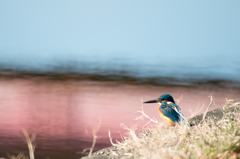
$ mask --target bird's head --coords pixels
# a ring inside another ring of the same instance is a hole
[[[175,102],[173,98],[170,94],[165,94],[160,96],[156,99],[160,101],[171,102],[175,104]]]
[[[144,102],[145,103],[156,103],[167,102],[165,103],[170,102],[171,102],[175,104],[175,102],[173,98],[170,94],[166,94],[159,96],[156,100],[152,100]]]

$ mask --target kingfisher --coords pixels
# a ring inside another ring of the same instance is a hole
[[[175,126],[176,122],[183,121],[184,121],[184,116],[177,104],[175,102],[173,98],[170,94],[164,94],[160,96],[155,100],[152,100],[144,102],[145,103],[158,103],[160,105],[158,110],[161,117],[168,125],[169,126]]]

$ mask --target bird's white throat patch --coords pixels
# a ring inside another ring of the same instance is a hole
[[[173,102],[168,101],[167,104],[173,104]],[[161,102],[159,102],[158,103],[161,107]]]

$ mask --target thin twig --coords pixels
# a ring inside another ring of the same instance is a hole
[[[143,104],[142,106],[142,110],[140,111],[136,111],[142,114],[141,116],[135,118],[135,120],[140,120],[146,118],[150,120],[150,121],[154,123],[158,123],[158,122],[155,118],[151,118],[147,115],[145,114],[143,108]],[[142,98],[141,101],[143,102]],[[149,123],[150,123],[150,122],[149,121]]]
[[[109,131],[108,135],[109,134],[110,143],[114,146],[118,145],[113,143],[110,130]]]
[[[11,155],[7,153],[6,156],[10,159],[25,159],[26,158],[24,154],[23,153],[19,153],[17,157],[16,157],[13,155]]]
[[[176,98],[177,104],[178,106],[183,98],[183,95],[181,95],[177,100]]]
[[[135,132],[134,127],[133,128],[129,128],[125,125],[122,123],[119,125],[124,129],[129,131],[129,134],[136,143],[138,147],[140,144],[139,140]]]
[[[213,103],[213,96],[211,96],[213,95],[209,96],[211,101],[210,101],[209,105],[206,110],[206,111],[203,116],[202,123],[204,121],[209,108]]]
[[[99,118],[99,123],[97,127],[96,128],[92,128],[93,142],[89,152],[88,157],[91,158],[92,153],[96,143],[96,141],[98,137],[97,135],[96,135],[99,129],[101,124],[101,120]]]
[[[35,146],[33,145],[34,139],[35,141],[36,134],[32,134],[31,139],[29,136],[26,130],[24,129],[22,129],[22,131],[24,135],[28,146],[30,159],[34,159],[34,154]]]

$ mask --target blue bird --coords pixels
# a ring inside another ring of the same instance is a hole
[[[145,103],[159,103],[159,113],[161,117],[168,125],[169,126],[175,126],[175,123],[180,121],[184,121],[184,116],[177,104],[175,104],[175,102],[173,98],[170,94],[165,94],[158,97],[157,100],[152,100],[144,102]]]

